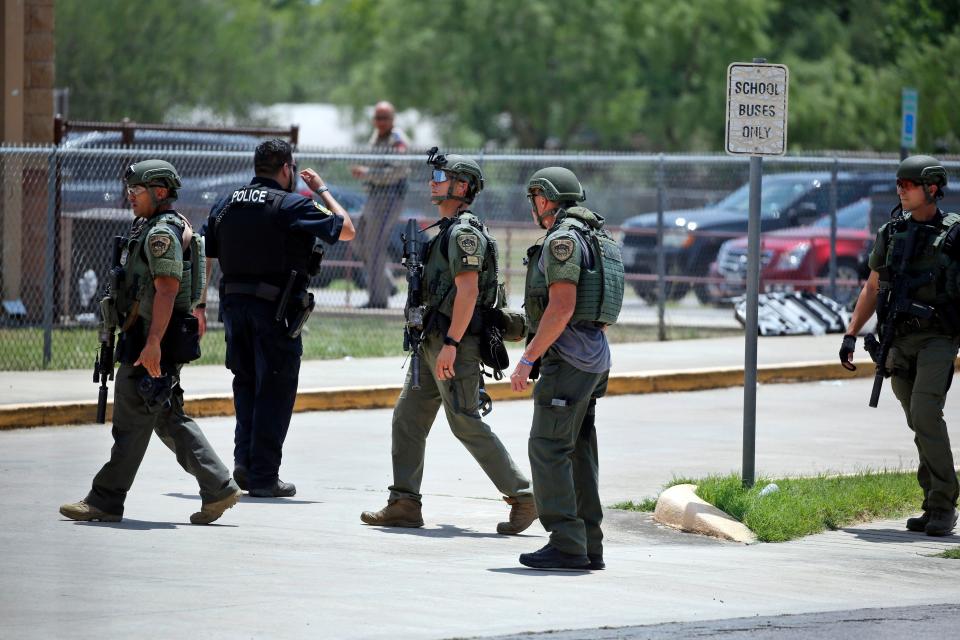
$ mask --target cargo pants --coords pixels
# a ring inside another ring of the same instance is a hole
[[[409,367],[403,388],[394,408],[392,423],[392,441],[393,483],[390,487],[390,501],[406,498],[420,502],[422,498],[420,491],[424,467],[426,439],[441,405],[453,433],[467,449],[500,492],[521,502],[533,501],[529,481],[518,468],[498,437],[480,417],[479,406],[480,359],[478,337],[465,334],[458,348],[454,366],[455,377],[451,380],[435,379],[435,363],[443,344],[441,335],[431,334],[424,340],[420,365],[420,390],[412,390]]]
[[[114,440],[110,459],[94,478],[91,491],[85,499],[87,503],[107,513],[123,515],[125,497],[132,485],[149,443],[152,433],[156,432],[164,444],[175,453],[178,462],[184,470],[196,477],[200,487],[200,494],[203,504],[224,499],[239,490],[228,471],[196,423],[183,413],[183,392],[178,383],[174,388],[170,408],[151,413],[137,391],[138,381],[146,374],[142,367],[121,365],[115,375],[115,383],[112,433]]]
[[[598,489],[598,454],[594,415],[596,399],[605,395],[609,372],[593,373],[581,370],[568,363],[551,349],[542,358],[539,380],[534,387],[534,417],[528,445],[537,508],[541,524],[550,534],[550,544],[563,552],[576,555],[591,554],[602,555],[602,509]]]
[[[942,415],[947,393],[952,381],[960,338],[937,333],[919,332],[896,337],[890,350],[894,371],[891,381],[892,390],[903,407],[909,428],[913,431],[915,444],[919,453],[918,481],[924,493],[923,510],[948,510],[955,507],[960,493],[947,427]]]

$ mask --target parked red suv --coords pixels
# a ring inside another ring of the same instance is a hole
[[[808,226],[790,228],[766,233],[761,235],[761,291],[784,290],[800,290],[828,293],[829,285],[816,285],[810,280],[829,277],[830,243],[830,217],[825,216]],[[844,304],[854,301],[859,292],[858,273],[858,259],[870,244],[873,238],[869,228],[872,200],[867,196],[837,211],[837,301]],[[707,285],[714,302],[721,302],[744,292],[747,266],[747,237],[741,237],[726,241],[721,246],[716,261],[710,266],[710,276],[726,279],[724,283]]]

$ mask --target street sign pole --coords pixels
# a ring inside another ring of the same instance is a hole
[[[752,63],[732,63],[728,68],[727,90],[728,98],[727,120],[725,137],[727,154],[750,156],[750,174],[744,366],[744,399],[742,465],[742,483],[748,488],[755,483],[756,401],[757,383],[758,313],[759,304],[762,161],[764,155],[782,155],[786,152],[788,71],[784,65],[765,64],[764,58],[755,58]]]
[[[743,486],[752,487],[755,479],[756,392],[757,370],[759,274],[760,232],[760,209],[762,186],[762,156],[750,156],[750,176],[748,235],[748,260],[746,298],[747,305],[745,331],[743,442],[742,453],[742,464]]]

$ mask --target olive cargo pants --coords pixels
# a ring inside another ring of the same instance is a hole
[[[144,368],[121,365],[115,375],[115,385],[112,433],[114,440],[110,459],[94,478],[91,490],[86,499],[87,503],[110,514],[123,515],[124,502],[149,444],[151,434],[155,431],[165,445],[173,452],[182,468],[197,478],[203,504],[223,499],[239,490],[228,471],[196,423],[183,413],[183,392],[178,383],[174,388],[170,407],[152,414],[136,390],[138,382],[145,373]]]
[[[549,349],[542,361],[539,379],[534,388],[534,416],[529,442],[529,450],[536,504],[541,524],[550,534],[550,545],[568,554],[602,554],[602,532],[600,527],[603,515],[598,490],[598,453],[594,416],[595,400],[605,394],[609,372],[591,373],[572,366]]]
[[[918,481],[924,493],[923,510],[955,508],[960,492],[946,424],[943,418],[943,409],[954,371],[954,365],[958,350],[958,338],[929,332],[917,332],[895,338],[891,350],[894,373],[891,379],[892,390],[903,407],[909,428],[914,432],[914,440],[919,454]]]
[[[529,480],[522,474],[497,436],[481,418],[479,411],[480,358],[477,336],[465,335],[458,348],[454,366],[455,377],[451,380],[437,380],[434,376],[436,359],[443,345],[441,336],[432,333],[424,340],[420,365],[420,390],[411,389],[411,372],[409,368],[403,388],[395,406],[392,423],[392,439],[393,483],[390,487],[390,502],[404,497],[421,502],[420,491],[424,466],[426,439],[441,405],[453,433],[464,445],[499,491],[506,496],[514,497],[523,502],[533,500]]]

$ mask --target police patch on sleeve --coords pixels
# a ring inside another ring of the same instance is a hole
[[[551,241],[549,246],[551,255],[559,261],[563,262],[569,259],[573,253],[574,247],[574,240],[567,238],[558,238]]]
[[[477,237],[475,234],[467,232],[468,233],[461,233],[457,236],[456,240],[459,247],[465,254],[470,255],[477,253],[479,246],[479,242]]]
[[[168,235],[158,234],[149,239],[149,244],[152,255],[157,258],[162,257],[169,249],[172,243],[172,239]]]

